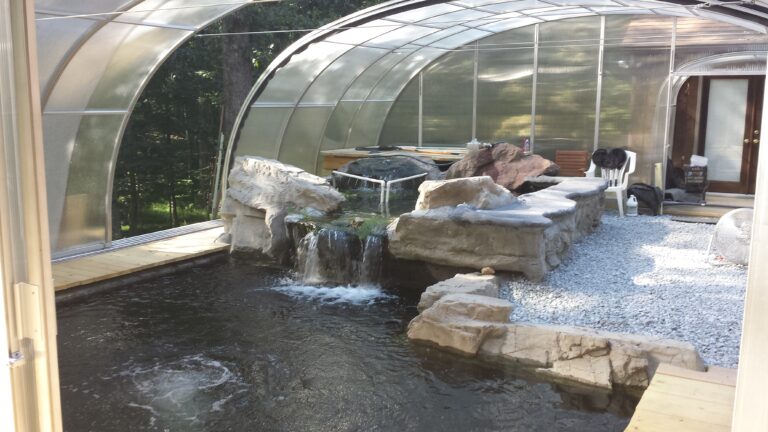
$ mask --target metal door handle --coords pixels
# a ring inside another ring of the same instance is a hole
[[[745,144],[749,144],[750,140],[747,138],[748,139],[744,139],[744,142]]]
[[[755,144],[759,144],[760,140],[758,139],[754,139],[753,142]]]

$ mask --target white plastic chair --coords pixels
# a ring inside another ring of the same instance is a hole
[[[634,173],[636,166],[637,153],[626,150],[627,159],[622,167],[617,169],[607,169],[601,168],[601,177],[608,181],[608,187],[605,192],[615,194],[620,215],[623,218],[624,212],[623,208],[626,191],[628,187],[628,179],[630,174]],[[585,173],[586,177],[595,177],[595,172],[597,168],[594,162],[590,161],[590,167]]]

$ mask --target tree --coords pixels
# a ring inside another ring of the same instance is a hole
[[[217,36],[194,37],[174,52],[151,80],[142,94],[131,116],[118,156],[113,201],[113,238],[131,236],[209,219],[220,132],[229,135],[239,110],[256,79],[280,52],[306,33],[298,31],[261,34],[219,35],[223,33],[244,33],[249,31],[313,29],[353,12],[380,2],[376,0],[285,0],[281,2],[249,5],[209,26],[204,32]]]

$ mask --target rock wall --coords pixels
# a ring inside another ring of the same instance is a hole
[[[691,344],[670,340],[645,336],[611,333],[576,327],[510,322],[509,317],[513,307],[510,302],[491,296],[470,293],[495,293],[491,286],[499,286],[495,276],[485,277],[476,274],[457,276],[427,289],[418,308],[423,311],[409,324],[408,337],[413,340],[432,343],[444,348],[470,355],[482,354],[533,367],[539,375],[553,380],[611,389],[616,385],[639,388],[646,388],[660,362],[694,370],[704,370],[704,364],[696,350]]]
[[[229,176],[229,187],[222,203],[220,213],[225,225],[225,232],[233,251],[255,252],[277,261],[283,261],[290,244],[284,218],[290,211],[315,213],[335,210],[344,201],[344,197],[323,178],[315,176],[295,167],[274,160],[257,157],[242,156],[236,158]]]
[[[439,207],[426,207],[401,215],[388,229],[390,251],[395,257],[455,267],[478,269],[488,266],[498,270],[523,272],[529,279],[540,280],[550,270],[557,267],[574,242],[591,233],[598,226],[603,209],[605,181],[597,178],[536,178],[551,182],[554,186],[522,196],[497,208],[478,208],[472,205],[446,205]],[[442,189],[450,191],[452,196],[464,196],[454,191],[463,185],[474,190],[478,181],[476,177],[447,181],[456,183],[450,188],[437,188],[440,182],[425,182],[418,202],[451,203],[451,197],[441,197],[436,194]]]

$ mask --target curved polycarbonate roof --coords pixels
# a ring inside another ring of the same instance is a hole
[[[707,31],[714,31],[718,39],[765,42],[767,12],[763,2],[741,4],[632,0],[465,0],[446,2],[408,0],[389,2],[346,17],[302,38],[280,56],[254,86],[237,122],[236,133],[230,141],[230,151],[239,155],[247,154],[277,158],[314,172],[320,165],[319,151],[363,145],[376,145],[385,120],[394,102],[409,82],[438,58],[500,33],[538,24],[582,17],[620,15],[678,17],[681,25],[676,34],[678,44],[695,44],[708,36],[696,22],[721,23],[720,27],[708,25]],[[670,45],[671,31],[645,35],[644,45]],[[563,44],[586,43],[565,40]]]
[[[255,154],[281,159],[314,171],[321,150],[377,143],[389,111],[407,84],[442,56],[494,35],[537,24],[590,16],[631,15],[679,17],[681,23],[703,20],[723,24],[730,37],[745,40],[766,34],[768,2],[741,3],[609,0],[564,1],[560,0],[466,0],[460,1],[394,0],[345,17],[305,36],[282,53],[255,84],[236,124],[238,133],[230,141],[228,153]],[[166,57],[185,40],[214,20],[250,2],[242,0],[36,0],[37,24],[51,239],[54,252],[108,243],[111,235],[111,203],[115,161],[125,126],[140,92]],[[692,24],[690,34],[676,33],[681,42],[705,39]],[[731,57],[722,64],[737,65],[741,60]],[[766,50],[757,49],[755,55],[760,57]]]
[[[36,0],[36,13],[39,68],[43,117],[50,231],[54,251],[91,244],[102,245],[110,240],[110,215],[115,161],[123,132],[136,101],[149,79],[170,53],[196,32],[215,20],[243,6],[248,1],[217,0]]]

